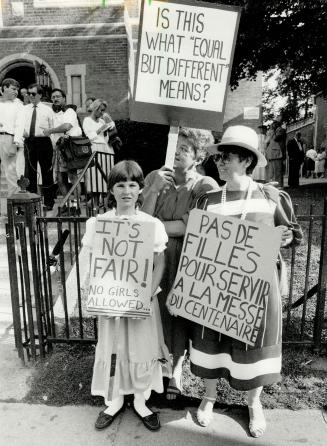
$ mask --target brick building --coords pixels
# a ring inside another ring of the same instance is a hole
[[[90,95],[103,97],[108,100],[112,114],[116,119],[129,117],[128,101],[133,76],[134,60],[132,48],[136,49],[136,43],[138,28],[139,0],[25,0],[21,1],[1,0],[0,21],[0,81],[6,77],[14,77],[24,86],[37,80],[47,88],[60,87],[67,91],[68,101],[76,103],[82,112],[85,98]],[[240,87],[228,96],[225,122],[244,122],[256,128],[261,118],[261,77],[255,82],[241,82]]]
[[[12,77],[18,80],[23,88],[36,81],[43,85],[48,95],[52,87],[59,87],[66,91],[68,103],[75,103],[82,115],[85,111],[84,104],[87,96],[101,97],[108,101],[110,112],[115,120],[129,118],[129,101],[133,80],[135,53],[138,31],[140,0],[24,0],[20,1],[0,0],[0,82],[7,77]],[[225,120],[225,124],[245,123],[256,129],[261,121],[261,75],[253,82],[242,81],[239,88],[228,95]],[[133,147],[126,153],[131,156],[137,153],[140,159],[146,160],[144,165],[146,172],[163,161],[166,144],[165,137],[160,148],[156,144],[157,156],[153,157],[153,142],[144,142],[144,131],[138,138],[134,131],[132,143]]]
[[[0,33],[0,81],[6,77],[15,77],[23,87],[37,80],[47,88],[60,87],[67,92],[69,102],[75,102],[82,112],[85,99],[88,95],[101,96],[109,101],[112,113],[118,118],[128,116],[128,69],[128,42],[124,14],[124,1],[112,0],[105,2],[101,0],[30,0],[18,1],[2,0],[2,13]],[[109,6],[100,6],[108,2]]]

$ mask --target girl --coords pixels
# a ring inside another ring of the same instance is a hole
[[[160,428],[159,416],[154,413],[145,405],[152,391],[163,392],[162,363],[169,359],[169,355],[163,340],[162,329],[156,294],[164,269],[164,252],[167,241],[167,236],[163,224],[157,219],[138,210],[137,203],[144,184],[143,174],[139,165],[133,161],[121,161],[111,170],[108,183],[109,199],[109,211],[102,216],[114,217],[140,221],[152,221],[155,225],[154,260],[152,283],[152,315],[145,319],[122,318],[120,323],[117,350],[116,376],[118,392],[118,397],[107,401],[111,363],[111,355],[113,348],[114,318],[102,316],[98,317],[98,343],[96,349],[91,391],[93,395],[103,396],[107,407],[100,412],[95,424],[96,429],[102,429],[110,425],[118,414],[124,409],[124,394],[134,394],[134,410],[136,414],[147,428],[154,431]],[[83,245],[89,247],[91,253],[94,240],[96,218],[92,217],[86,222],[86,232],[83,238]]]

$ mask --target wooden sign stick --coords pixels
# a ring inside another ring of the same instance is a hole
[[[115,317],[114,320],[114,329],[113,340],[111,358],[110,374],[109,378],[108,397],[108,401],[112,401],[114,398],[114,391],[116,372],[118,343],[120,322],[121,317]]]
[[[169,130],[167,149],[166,153],[165,166],[171,169],[173,169],[177,144],[179,128],[174,122],[174,126],[170,126],[170,132]]]

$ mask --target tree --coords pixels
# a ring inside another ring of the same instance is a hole
[[[279,70],[276,76],[276,70],[271,70],[264,76],[265,82],[263,90],[263,112],[264,122],[272,121],[277,114],[281,116],[283,122],[290,123],[297,121],[302,118],[307,118],[312,116],[312,109],[313,105],[310,93],[306,87],[306,79],[299,78],[296,82],[291,69],[282,74]],[[270,82],[271,79],[276,82]]]
[[[327,95],[327,0],[223,0],[222,3],[242,6],[242,10],[238,37],[236,45],[231,81],[231,86],[236,87],[240,79],[253,79],[258,71],[266,72],[273,68],[278,68],[287,78],[284,87],[291,91],[295,91],[300,88],[308,96],[321,91]],[[210,0],[214,3],[221,3],[216,0]],[[291,86],[297,86],[294,90]]]

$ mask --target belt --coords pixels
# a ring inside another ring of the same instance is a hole
[[[0,132],[0,135],[5,135],[14,136],[14,135],[7,132]]]

